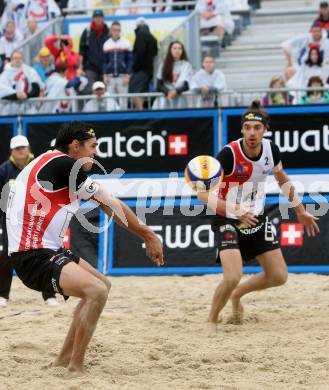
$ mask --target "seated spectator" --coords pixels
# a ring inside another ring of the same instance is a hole
[[[301,104],[318,104],[329,103],[329,93],[326,91],[308,91],[306,95],[301,100]],[[308,83],[307,87],[312,88],[323,88],[324,84],[320,77],[316,76],[312,77],[311,77]]]
[[[149,92],[149,86],[153,76],[154,58],[156,57],[158,50],[156,38],[152,35],[144,18],[137,18],[137,27],[135,30],[136,37],[133,49],[133,66],[132,70],[133,72],[129,84],[129,93],[142,93]],[[134,97],[133,102],[136,109],[142,110],[144,103],[143,98],[139,97]]]
[[[315,23],[319,24],[322,28],[328,31],[329,29],[329,5],[327,1],[322,1],[319,6],[319,14],[317,18],[314,23]]]
[[[55,60],[55,65],[63,64],[66,69],[66,76],[67,80],[71,80],[73,77],[77,76],[77,72],[80,65],[80,58],[79,53],[73,51],[73,46],[71,37],[67,35],[60,35],[62,36],[55,35],[51,35],[45,39],[45,46],[49,49]],[[79,69],[78,76],[83,72]],[[59,46],[55,46],[57,42],[59,42]]]
[[[219,92],[226,90],[226,82],[225,75],[219,69],[215,69],[215,62],[212,56],[206,55],[203,60],[203,68],[198,71],[193,77],[191,83],[190,89],[201,96],[197,101],[197,107],[211,107],[218,106],[217,96]]]
[[[87,78],[83,75],[74,77],[68,81],[66,77],[67,71],[65,63],[57,63],[55,66],[55,70],[49,77],[46,82],[45,95],[46,98],[59,98],[64,100],[53,101],[49,102],[45,101],[42,106],[41,111],[45,113],[63,113],[78,112],[78,107],[77,102],[73,100],[65,100],[66,97],[71,96],[75,96],[77,92],[81,92],[86,86],[88,82]]]
[[[128,93],[128,86],[132,69],[132,49],[129,41],[121,36],[121,25],[118,21],[114,21],[111,26],[111,37],[104,44],[103,48],[105,55],[105,62],[103,68],[103,72],[104,74],[103,79],[107,87],[108,92],[111,94],[123,94]],[[120,105],[121,109],[127,109],[127,98],[120,98]]]
[[[85,105],[82,111],[85,112],[104,112],[120,110],[120,106],[119,106],[114,98],[109,98],[110,94],[106,91],[106,87],[104,83],[100,81],[96,81],[92,87],[93,94],[96,98],[88,101]]]
[[[309,50],[308,57],[303,65],[296,67],[296,71],[293,77],[289,80],[287,84],[288,84],[289,88],[293,88],[298,89],[306,87],[310,78],[314,76],[318,76],[323,80],[327,80],[329,73],[329,65],[323,65],[323,52],[318,48],[312,48]]]
[[[23,36],[21,32],[17,29],[13,21],[8,21],[6,24],[5,30],[3,35],[0,39],[0,55],[3,66],[10,61],[11,56],[13,52],[23,41]]]
[[[127,8],[120,8],[116,13],[116,15],[130,15],[143,14],[152,13],[152,7],[153,1],[151,0],[121,0],[121,6],[126,5],[130,5],[133,7]],[[138,6],[142,4],[145,5],[149,4],[149,6],[142,7]]]
[[[287,105],[291,104],[292,100],[292,96],[290,96],[288,92],[282,92],[278,91],[276,92],[268,93],[267,95],[263,97],[262,104],[263,106],[276,105]],[[273,76],[270,82],[269,87],[271,89],[279,89],[286,88],[286,85],[284,79],[280,76]]]
[[[34,69],[36,70],[40,77],[43,82],[45,83],[47,79],[54,70],[54,63],[53,65],[51,54],[48,48],[44,47],[42,48],[41,48],[39,52],[38,57],[39,62],[38,63],[34,65]]]
[[[152,12],[157,13],[171,12],[172,10],[172,0],[153,0]],[[167,5],[164,5],[165,4]]]
[[[0,97],[2,101],[6,101],[1,110],[1,115],[7,115],[31,113],[36,113],[35,106],[28,103],[27,99],[30,98],[39,96],[40,92],[43,88],[43,84],[37,72],[31,67],[23,63],[23,55],[19,50],[14,50],[11,56],[11,60],[9,64],[7,64],[3,72],[0,76]]]
[[[93,13],[93,18],[91,24],[83,32],[81,36],[79,50],[82,60],[83,69],[88,79],[88,85],[86,91],[87,95],[92,92],[92,86],[94,82],[103,80],[103,66],[105,62],[105,54],[103,50],[104,43],[110,38],[110,31],[107,25],[105,24],[103,11],[99,10],[95,10]]]
[[[24,39],[30,38],[32,36],[39,30],[38,25],[36,20],[34,17],[30,17],[27,21],[27,27],[25,31],[24,32]]]
[[[329,63],[329,41],[326,36],[326,34],[318,23],[315,23],[311,28],[311,34],[302,34],[284,41],[281,45],[284,51],[286,58],[286,69],[285,74],[287,81],[292,77],[296,70],[296,66],[300,65],[304,63],[308,56],[309,49],[316,47],[320,49],[323,54],[323,58],[324,64]]]
[[[214,31],[219,37],[222,46],[224,46],[223,40],[225,32],[232,34],[234,30],[234,22],[230,10],[230,0],[198,0],[195,9],[199,13],[201,17],[200,22],[200,28],[203,30],[207,30]]]
[[[157,75],[157,91],[162,92],[166,97],[156,98],[152,107],[154,109],[177,108],[183,108],[187,107],[187,101],[181,94],[189,89],[189,84],[191,81],[193,74],[192,65],[188,62],[188,58],[184,47],[182,43],[178,41],[173,41],[169,46],[164,62],[160,66]]]

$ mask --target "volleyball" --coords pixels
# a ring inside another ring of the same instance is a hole
[[[185,169],[184,174],[186,181],[194,191],[200,192],[204,192],[208,191],[212,189],[218,184],[220,180],[222,175],[222,171],[221,166],[218,160],[213,157],[205,155],[201,155],[194,158],[188,163]]]

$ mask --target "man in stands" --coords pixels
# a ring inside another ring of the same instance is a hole
[[[109,98],[110,94],[106,91],[106,87],[104,83],[100,81],[96,81],[92,86],[93,94],[96,97],[93,99],[88,101],[85,105],[82,111],[85,112],[106,112],[120,110],[119,106],[114,98]]]
[[[320,23],[317,22],[312,25],[311,30],[309,34],[301,34],[284,41],[281,45],[284,50],[284,52],[286,59],[286,72],[285,70],[286,79],[289,80],[295,72],[296,65],[300,65],[304,63],[308,57],[309,50],[312,48],[319,48],[322,53],[324,61],[324,65],[329,63],[329,40],[323,30]]]
[[[88,85],[85,92],[89,94],[92,92],[92,86],[94,82],[103,80],[103,66],[105,62],[105,55],[103,51],[104,43],[108,40],[110,33],[108,26],[104,23],[104,15],[102,10],[95,10],[93,13],[93,18],[90,26],[85,29],[81,35],[79,52],[82,59],[83,69],[88,79]]]
[[[121,36],[121,25],[118,21],[114,21],[111,26],[111,37],[104,44],[103,48],[105,55],[105,63],[103,69],[104,81],[110,94],[122,94],[128,92],[128,86],[132,69],[132,48],[128,40],[122,37]],[[121,109],[127,109],[127,99],[120,98],[120,105]]]
[[[5,64],[10,62],[10,59],[13,51],[21,44],[23,40],[23,36],[21,32],[17,29],[15,23],[12,21],[8,21],[5,28],[3,36],[0,39],[0,55],[2,66],[0,68],[0,72],[1,72]]]
[[[319,13],[318,17],[314,22],[314,23],[318,23],[324,29],[328,31],[329,29],[329,5],[327,1],[324,1],[320,3],[319,9]]]

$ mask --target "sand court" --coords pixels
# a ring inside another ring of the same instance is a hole
[[[286,389],[329,390],[328,370],[329,366],[328,342],[329,314],[329,276],[308,274],[310,275],[291,275],[285,286],[251,294],[243,299],[245,306],[245,321],[243,325],[225,324],[230,315],[230,305],[224,311],[224,319],[215,337],[206,337],[205,322],[210,306],[211,297],[218,280],[218,275],[184,277],[176,276],[148,277],[112,277],[112,290],[86,357],[86,376],[78,379],[65,380],[65,368],[49,367],[59,350],[71,321],[72,311],[78,301],[72,298],[58,308],[49,308],[43,304],[40,294],[27,288],[15,277],[9,306],[0,310],[0,390],[27,389],[49,390],[166,389],[272,390]]]

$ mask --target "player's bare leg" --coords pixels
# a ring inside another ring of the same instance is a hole
[[[61,352],[56,362],[58,364],[65,364],[70,354],[70,359],[68,365],[70,376],[80,376],[83,372],[83,363],[86,350],[95,329],[101,313],[106,303],[109,290],[103,281],[97,278],[89,272],[85,270],[80,266],[72,262],[64,266],[60,278],[60,285],[65,295],[80,297],[82,300],[79,304],[74,316],[71,326]]]
[[[73,320],[65,340],[63,346],[59,355],[52,365],[56,366],[60,366],[67,367],[69,364],[71,358],[74,341],[75,334],[81,313],[80,312],[82,308],[85,303],[85,300],[81,299],[75,310]],[[82,259],[80,259],[79,266],[91,273],[94,276],[104,282],[109,292],[111,286],[110,281],[104,275],[100,273],[92,267],[89,263]]]
[[[278,286],[284,284],[287,280],[288,273],[287,271],[287,267],[280,249],[275,249],[275,250],[266,252],[258,256],[257,259],[261,265],[264,271],[253,276],[245,282],[238,285],[231,295],[232,309],[232,322],[238,323],[242,323],[243,318],[243,307],[240,301],[241,297],[251,292]]]
[[[223,269],[223,279],[217,287],[213,297],[211,309],[208,317],[207,324],[207,329],[209,334],[213,334],[216,333],[219,314],[226,304],[229,299],[231,294],[238,284],[241,278],[242,274],[242,261],[240,251],[237,249],[228,249],[220,252],[220,256],[221,262]]]

